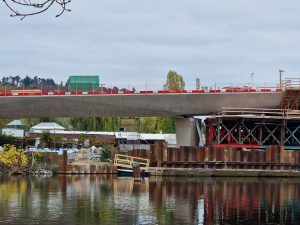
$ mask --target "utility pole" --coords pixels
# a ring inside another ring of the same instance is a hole
[[[198,78],[196,78],[196,90],[200,90],[200,79]]]
[[[251,85],[253,89],[253,81],[254,73],[252,72],[250,76],[251,78]]]
[[[279,83],[281,89],[282,87],[282,73],[286,71],[283,70],[279,70]]]

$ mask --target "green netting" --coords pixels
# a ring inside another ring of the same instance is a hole
[[[68,91],[71,92],[82,92],[95,91],[99,91],[99,76],[91,76],[89,75],[85,76],[73,75],[75,76],[70,76],[66,84],[68,87]]]

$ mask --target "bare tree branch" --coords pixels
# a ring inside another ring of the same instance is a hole
[[[66,7],[71,1],[72,0],[19,0],[2,0],[4,3],[12,13],[10,16],[13,17],[21,17],[21,21],[22,20],[28,16],[30,16],[40,14],[46,11],[52,6],[56,5],[60,7],[60,12],[55,16],[58,17],[60,16],[66,11],[70,12],[71,10]]]

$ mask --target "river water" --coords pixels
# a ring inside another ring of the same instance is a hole
[[[244,225],[265,224],[300,224],[300,179],[291,179],[271,178],[267,179],[249,178],[170,178],[152,177],[141,182],[135,182],[130,178],[120,178],[113,176],[85,175],[71,176],[39,177],[14,177],[0,180],[0,224],[45,224],[67,225],[72,224],[82,225],[87,224],[214,224],[240,224]]]

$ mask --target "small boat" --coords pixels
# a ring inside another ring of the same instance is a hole
[[[141,177],[148,177],[149,175],[149,159],[137,157],[130,156],[118,154],[116,154],[114,158],[114,164],[117,168],[118,174],[120,176],[133,176],[133,167],[139,167],[140,169]]]
[[[119,168],[117,169],[118,173],[118,176],[125,177],[132,177],[133,175],[133,170],[129,169],[125,169]],[[146,171],[142,169],[140,172],[142,178],[143,177],[149,177],[149,171]]]

